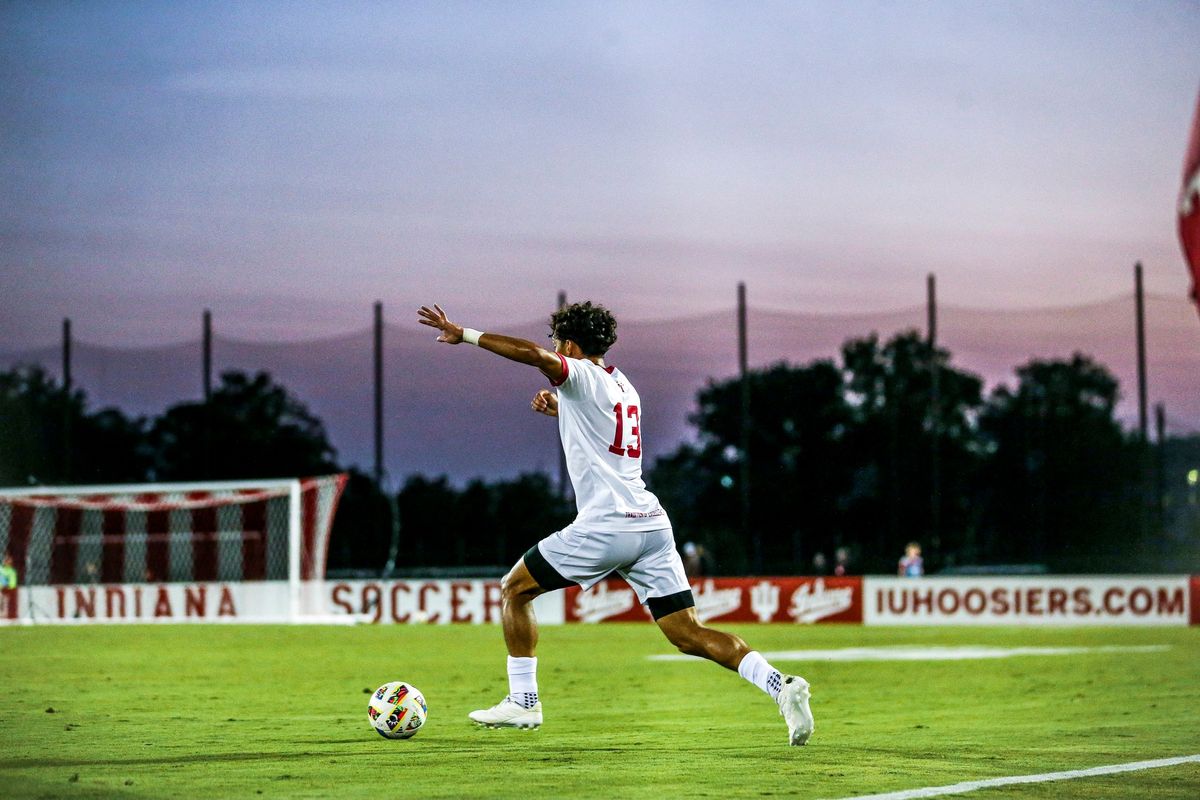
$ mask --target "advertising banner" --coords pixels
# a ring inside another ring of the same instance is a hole
[[[501,611],[501,589],[499,579],[462,579],[464,580],[330,581],[314,585],[313,592],[319,591],[319,605],[308,609],[316,616],[332,621],[349,619],[370,624],[412,623],[499,623]],[[562,593],[554,592],[535,598],[534,609],[540,623],[560,625],[563,621]]]
[[[1108,576],[1090,577],[1040,576],[1036,577],[904,578],[864,578],[864,623],[874,625],[1187,625],[1189,620],[1189,580],[1187,576]]]
[[[223,622],[287,622],[289,615],[289,595],[287,581],[266,582],[139,584],[102,584],[23,587],[15,591],[6,606],[8,620],[35,624]]]
[[[765,577],[761,578],[713,578],[692,582],[697,615],[701,621],[740,622],[781,622],[805,624],[819,622],[862,622],[862,579],[855,577]],[[566,622],[650,621],[651,616],[648,610],[637,602],[636,593],[622,580],[604,580],[586,592],[574,586],[565,590],[564,613]]]
[[[778,577],[708,578],[692,582],[697,615],[702,621],[799,624],[839,622],[875,625],[1177,625],[1200,624],[1200,576],[1042,576],[938,578]],[[501,620],[501,592],[499,579],[318,581],[301,584],[296,595],[286,581],[35,586],[0,591],[0,624],[174,623],[495,624]],[[651,617],[624,580],[604,580],[586,592],[574,587],[540,596],[533,603],[541,624],[650,621]]]
[[[432,623],[498,623],[500,619],[500,580],[362,581],[317,581],[300,584],[297,615],[293,618],[289,583],[284,580],[230,583],[112,584],[36,586],[0,592],[0,623],[48,624],[115,623],[283,623],[294,622],[346,624]],[[563,623],[562,593],[553,593],[535,599],[535,612],[544,624]]]
[[[1191,625],[1200,625],[1200,576],[1190,576],[1190,595],[1191,599],[1190,622]]]

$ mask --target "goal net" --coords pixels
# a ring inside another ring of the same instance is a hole
[[[22,587],[75,586],[94,584],[161,584],[223,582],[287,581],[294,617],[298,611],[300,584],[324,579],[332,520],[347,478],[346,474],[298,479],[194,483],[0,489],[0,556],[10,556]],[[11,596],[6,609],[8,617],[15,617]]]

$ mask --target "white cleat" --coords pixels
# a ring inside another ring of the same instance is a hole
[[[539,700],[532,708],[527,709],[506,696],[503,701],[489,709],[472,711],[468,716],[470,720],[480,726],[491,728],[510,728],[533,729],[539,728],[542,723],[542,706]]]
[[[791,746],[801,746],[806,744],[814,729],[814,720],[809,706],[810,690],[808,682],[800,676],[788,676],[783,677],[783,684],[777,701],[782,715],[785,719],[789,729],[789,742]]]

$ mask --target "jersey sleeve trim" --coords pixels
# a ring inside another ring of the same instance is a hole
[[[558,387],[565,383],[569,375],[569,367],[566,359],[561,353],[555,353],[561,362],[563,369],[563,375],[561,379],[557,381],[551,379],[550,382],[553,387]]]

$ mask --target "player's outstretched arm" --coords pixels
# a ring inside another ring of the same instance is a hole
[[[452,344],[468,341],[510,360],[536,367],[553,382],[560,383],[565,377],[565,368],[563,362],[557,354],[527,340],[493,333],[480,333],[451,322],[439,305],[435,304],[432,308],[423,305],[418,311],[418,322],[441,331],[436,341]]]

